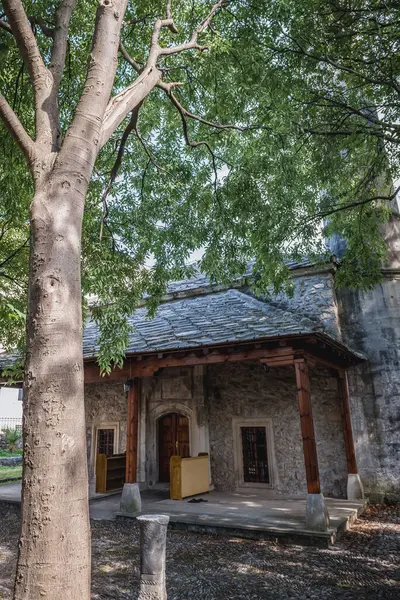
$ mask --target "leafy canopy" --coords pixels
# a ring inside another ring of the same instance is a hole
[[[211,26],[200,35],[199,42],[209,49],[200,52],[192,50],[160,58],[164,83],[179,83],[170,94],[156,87],[140,108],[135,126],[126,140],[121,165],[113,171],[129,116],[99,154],[87,198],[83,231],[82,269],[84,306],[101,326],[99,361],[104,370],[123,360],[128,332],[126,319],[143,295],[150,295],[149,308],[154,311],[169,279],[179,278],[192,272],[188,262],[194,251],[202,249],[201,268],[217,281],[226,281],[242,273],[247,262],[253,258],[258,289],[290,289],[286,258],[326,255],[324,236],[336,232],[347,240],[347,249],[337,276],[338,283],[366,288],[376,284],[385,248],[378,228],[389,215],[387,198],[392,194],[391,182],[399,176],[399,57],[396,30],[400,17],[399,5],[368,0],[231,0],[215,13]],[[0,124],[0,343],[13,348],[21,338],[25,314],[30,201],[34,189],[24,162],[4,125]],[[80,0],[72,16],[66,65],[59,96],[62,131],[66,132],[84,84],[95,20],[96,2]],[[122,34],[124,56],[120,53],[114,93],[130,84],[147,57],[155,20],[165,15],[166,1],[130,1]],[[6,27],[0,28],[0,89],[30,134],[34,135],[33,95],[22,60]],[[186,41],[212,7],[211,1],[185,0],[171,4],[178,33],[162,30],[160,40],[165,47]],[[55,3],[44,0],[23,2],[45,59],[49,58],[51,37],[45,32],[54,25]]]

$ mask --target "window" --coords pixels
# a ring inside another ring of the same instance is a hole
[[[107,428],[102,429],[97,429],[97,454],[105,454],[108,456],[114,455],[115,430],[114,428]]]
[[[267,418],[237,416],[232,418],[233,434],[234,468],[235,468],[236,480],[238,487],[261,488],[274,488],[276,484],[276,464],[274,452],[274,448],[272,420]]]
[[[266,431],[265,427],[241,427],[242,446],[243,454],[243,478],[245,483],[270,483],[269,476]]]

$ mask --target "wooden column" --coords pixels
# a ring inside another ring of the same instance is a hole
[[[136,377],[131,381],[131,385],[127,397],[128,410],[127,423],[127,434],[126,457],[126,483],[137,483],[137,468],[138,446],[138,432],[139,410],[139,398],[140,380]]]
[[[300,416],[305,466],[307,482],[307,489],[309,494],[320,494],[320,485],[316,446],[311,402],[310,391],[308,365],[304,360],[299,360],[295,362],[296,379],[298,395],[298,400]]]
[[[357,474],[358,470],[356,461],[352,428],[350,412],[348,389],[347,376],[345,371],[338,371],[338,393],[339,397],[343,428],[344,441],[348,473],[351,474]]]

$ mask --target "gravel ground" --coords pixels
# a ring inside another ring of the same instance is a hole
[[[379,506],[370,508],[333,549],[318,549],[276,544],[272,542],[258,542],[177,532],[169,532],[167,551],[167,578],[168,600],[285,600],[294,599],[337,600],[400,600],[400,508]],[[139,567],[138,528],[133,522],[93,521],[92,525],[93,545],[93,571],[92,600],[132,600],[137,598]],[[18,507],[2,503],[0,511],[0,596],[2,600],[10,599],[19,527]]]

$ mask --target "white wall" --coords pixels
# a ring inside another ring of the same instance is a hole
[[[10,388],[0,387],[0,419],[9,418],[15,418],[22,419],[22,402],[18,400],[19,390],[15,388]]]

